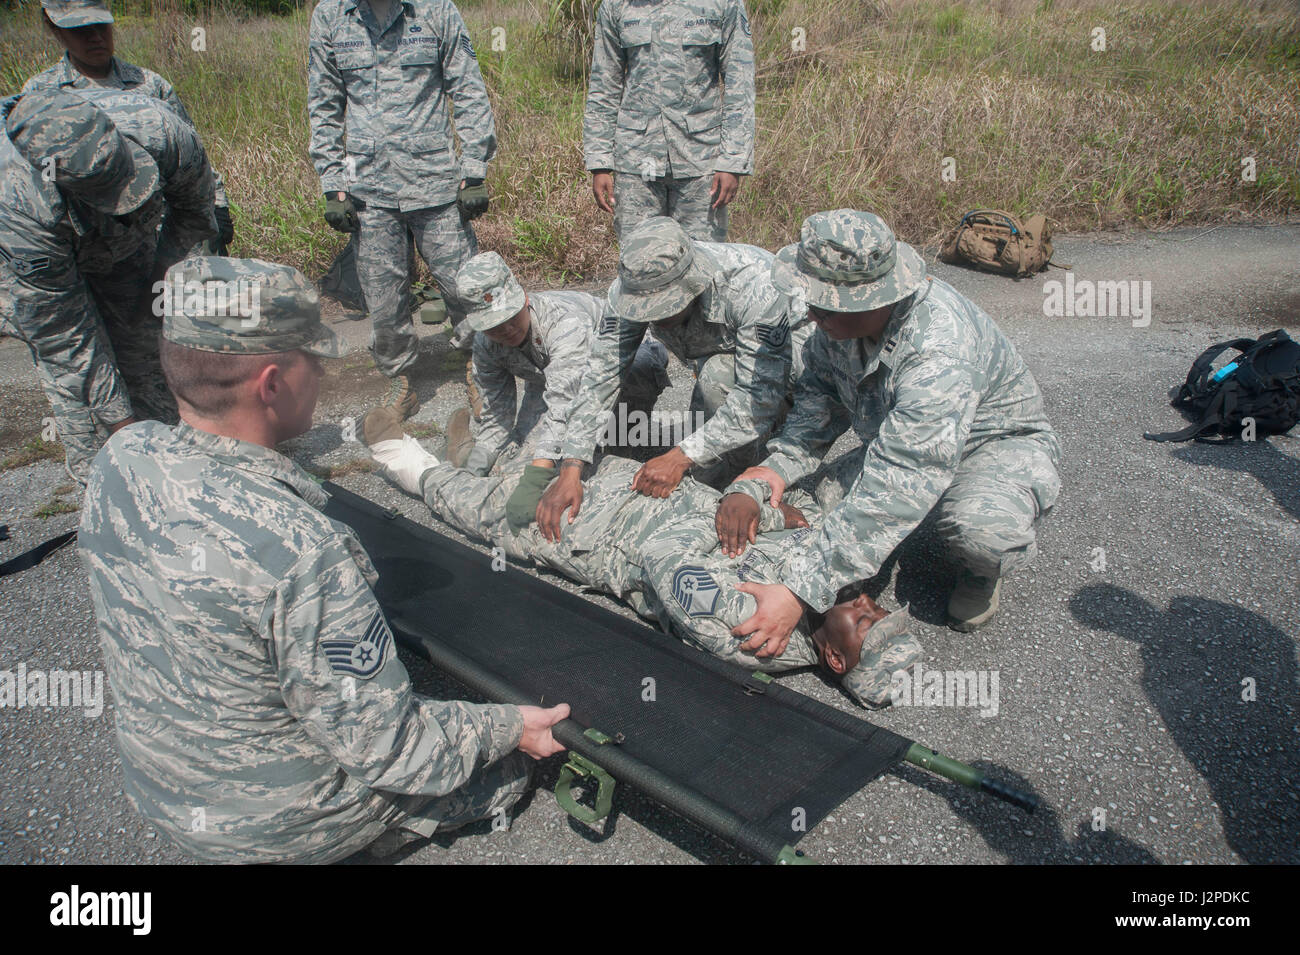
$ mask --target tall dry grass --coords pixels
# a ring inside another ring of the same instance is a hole
[[[745,181],[732,215],[732,238],[771,247],[791,240],[804,216],[819,209],[853,205],[878,210],[911,242],[932,242],[968,207],[987,205],[1047,213],[1065,230],[1289,217],[1300,208],[1300,32],[1293,1],[1212,0],[1203,3],[1016,0],[960,4],[921,0],[749,0],[757,58],[759,135],[755,176]],[[571,49],[556,41],[550,0],[463,0],[462,7],[494,105],[501,150],[491,168],[492,210],[476,223],[482,246],[498,250],[530,278],[558,282],[607,275],[616,259],[611,222],[594,208],[581,156],[581,115],[586,92]],[[221,11],[183,17],[182,31],[203,23],[209,48],[201,55],[181,45],[177,64],[164,71],[189,105],[236,206],[236,253],[276,258],[319,274],[342,242],[320,219],[319,183],[307,157],[306,46],[308,9],[283,18],[247,18]],[[0,92],[11,92],[58,53],[27,10],[0,20]],[[117,26],[119,53],[157,69],[157,30],[147,17],[128,15]],[[1107,50],[1091,50],[1091,30],[1105,29]],[[1256,181],[1243,182],[1241,160],[1254,157]],[[955,162],[956,181],[942,178],[944,157]]]

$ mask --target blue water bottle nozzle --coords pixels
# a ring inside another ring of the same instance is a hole
[[[1220,382],[1238,368],[1238,362],[1231,362],[1213,375],[1210,380],[1213,383]]]

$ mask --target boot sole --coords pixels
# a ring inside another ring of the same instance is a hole
[[[470,409],[462,407],[455,412],[449,420],[447,430],[446,455],[448,460],[454,467],[463,468],[467,462],[468,458],[474,447],[475,442],[469,432]],[[463,432],[453,447],[453,431]],[[459,423],[463,416],[463,424]]]
[[[1000,609],[1000,595],[996,590],[992,603],[988,610],[974,617],[964,619],[955,617],[949,612],[947,626],[958,632],[968,633],[974,631],[994,617]]]

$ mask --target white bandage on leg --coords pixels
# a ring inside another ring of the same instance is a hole
[[[370,449],[374,460],[383,467],[385,474],[406,492],[417,496],[421,495],[421,478],[426,471],[440,464],[439,458],[424,449],[415,438],[404,434],[401,440],[388,440],[376,442]]]

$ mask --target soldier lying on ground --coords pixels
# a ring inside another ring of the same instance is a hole
[[[564,526],[559,541],[550,541],[533,522],[534,502],[511,494],[517,481],[523,486],[541,471],[542,487],[552,472],[515,460],[499,476],[479,477],[441,461],[403,431],[396,411],[382,406],[367,414],[362,431],[376,461],[403,490],[423,498],[434,514],[464,534],[503,547],[509,556],[554,570],[579,583],[624,599],[641,615],[659,622],[666,631],[719,657],[748,667],[776,672],[821,663],[855,699],[870,707],[887,704],[892,674],[910,667],[920,654],[919,643],[907,634],[907,610],[886,613],[866,594],[836,604],[825,612],[806,615],[794,628],[795,635],[778,655],[753,653],[761,646],[733,637],[732,628],[754,613],[754,585],[779,581],[774,574],[784,551],[813,530],[798,509],[784,502],[778,509],[767,504],[767,488],[756,482],[730,487],[726,496],[687,476],[670,496],[645,497],[630,487],[639,463],[608,455],[585,483],[584,505],[578,518]],[[728,557],[718,546],[717,520],[745,528],[751,517],[758,516],[753,546]]]
[[[80,528],[79,548],[89,579],[112,694],[125,792],[142,815],[199,859],[220,862],[329,862],[381,841],[384,848],[504,812],[526,791],[533,759],[558,752],[550,728],[569,713],[565,704],[550,709],[437,701],[414,694],[373,591],[374,569],[352,530],[320,513],[328,498],[312,478],[273,447],[310,429],[324,368],[315,355],[332,353],[334,336],[320,324],[316,290],[297,270],[264,262],[213,257],[186,259],[167,278],[201,286],[205,294],[168,300],[162,353],[168,384],[175,391],[183,421],[176,428],[149,421],[121,430],[94,460]],[[240,314],[221,291],[255,289],[255,314]]]

